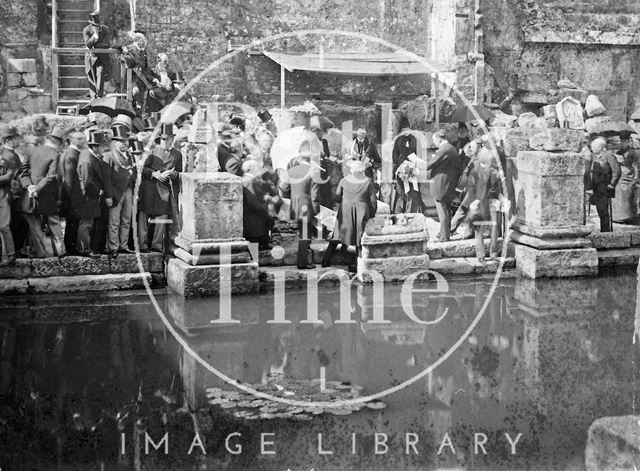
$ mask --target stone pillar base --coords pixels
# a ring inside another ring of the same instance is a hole
[[[241,294],[255,293],[259,291],[259,271],[257,262],[208,265],[193,265],[177,258],[169,261],[167,267],[167,285],[169,289],[187,298],[191,297],[218,296],[222,293]]]
[[[515,244],[515,253],[516,267],[521,274],[529,278],[558,277],[597,276],[598,272],[598,258],[596,248],[568,248],[548,249],[542,250],[524,245]]]
[[[357,263],[357,268],[358,278],[363,282],[373,282],[372,277],[365,274],[365,270],[378,273],[383,277],[385,282],[402,281],[411,275],[421,270],[425,270],[429,269],[429,257],[426,253],[422,255],[378,258],[358,258]]]

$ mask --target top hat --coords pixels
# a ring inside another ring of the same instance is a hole
[[[272,120],[272,115],[267,110],[263,110],[258,113],[258,116],[262,122],[266,124],[267,123]]]
[[[170,137],[174,136],[173,129],[173,124],[169,124],[163,123],[162,125],[161,123],[160,136],[162,138]]]
[[[112,140],[124,141],[129,139],[129,130],[123,125],[117,125],[112,127],[113,135]]]
[[[142,142],[136,139],[130,141],[131,146],[133,155],[134,154],[142,154],[144,151],[144,146]]]
[[[157,124],[156,118],[150,117],[144,119],[144,131],[153,131]]]
[[[96,25],[99,25],[101,21],[100,20],[100,12],[99,10],[95,10],[90,14],[90,18],[89,23]]]
[[[19,134],[17,128],[12,126],[4,125],[3,125],[0,130],[0,139],[4,141],[6,139],[14,137],[19,136]]]
[[[131,117],[128,116],[123,114],[120,114],[116,116],[112,122],[112,126],[123,125],[127,127],[130,131],[132,128],[132,121]]]
[[[88,145],[107,145],[106,134],[104,131],[99,130],[95,130],[90,132],[89,138],[87,142]]]
[[[152,112],[150,115],[150,117],[156,120],[156,122],[160,121],[161,117],[161,112],[157,111],[159,112]]]
[[[61,126],[55,126],[49,135],[49,136],[60,140],[61,141],[66,137],[67,133],[67,131]]]

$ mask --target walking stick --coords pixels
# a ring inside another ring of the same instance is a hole
[[[609,226],[610,232],[613,232],[613,223],[612,216],[613,218],[612,209],[612,199],[610,198],[608,198],[608,202],[609,222]]]

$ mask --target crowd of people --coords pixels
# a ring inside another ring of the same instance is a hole
[[[269,112],[261,112],[258,125],[246,130],[246,118],[232,114],[220,127],[217,154],[218,170],[242,177],[244,237],[264,249],[270,248],[275,221],[285,218],[297,224],[299,239],[297,266],[302,269],[314,267],[310,253],[311,239],[322,238],[330,241],[322,264],[328,267],[337,248],[359,255],[364,227],[380,205],[389,204],[391,213],[425,213],[429,201],[434,201],[440,226],[438,241],[448,241],[456,232],[459,238],[475,238],[477,259],[485,260],[484,236],[490,235],[489,257],[497,258],[497,240],[516,210],[513,178],[517,178],[515,165],[488,136],[472,139],[465,123],[450,124],[432,134],[433,155],[425,161],[416,156],[417,140],[405,122],[393,145],[393,192],[386,204],[381,184],[382,161],[374,143],[369,140],[365,128],[358,129],[351,146],[340,159],[332,155],[325,137],[330,122],[324,118],[312,120],[307,137],[300,141],[296,153],[284,167],[274,168],[271,151],[277,133]],[[82,129],[49,128],[43,118],[37,119],[32,129],[20,136],[16,128],[3,125],[0,129],[0,236],[4,264],[13,264],[17,257],[61,257],[68,254],[96,257],[105,254],[113,258],[134,251],[132,220],[136,219],[139,250],[171,254],[182,223],[177,199],[180,191],[179,173],[196,169],[204,147],[188,142],[183,132],[177,140],[175,124],[157,124],[155,115],[144,120],[144,130],[137,129],[126,114],[114,117],[110,130],[101,129],[92,121]],[[612,230],[612,220],[637,224],[640,155],[625,137],[616,153],[608,149],[606,138],[594,135],[584,143],[583,152],[586,161],[585,188],[600,217],[601,231]],[[327,228],[318,223],[324,209],[335,211],[335,225]],[[134,186],[140,178],[138,200],[134,206]],[[422,181],[415,179],[422,171],[426,176]],[[155,140],[149,139],[156,128]]]

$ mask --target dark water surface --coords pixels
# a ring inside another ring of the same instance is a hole
[[[214,386],[233,389],[202,367],[177,343],[156,314],[145,293],[116,293],[100,296],[40,296],[0,299],[0,466],[1,470],[98,469],[203,470],[337,470],[474,469],[583,470],[587,428],[597,417],[635,413],[638,346],[632,345],[636,304],[636,273],[630,272],[592,279],[556,280],[503,280],[493,295],[484,316],[464,343],[432,372],[405,389],[381,399],[389,406],[382,410],[362,410],[343,416],[324,414],[305,422],[282,419],[248,421],[234,418],[233,413],[207,404],[206,388]],[[382,297],[376,298],[373,287],[354,287],[341,302],[356,324],[340,324],[340,289],[320,287],[317,301],[320,324],[301,324],[307,314],[307,292],[287,290],[284,302],[287,324],[266,323],[274,317],[274,294],[233,298],[231,316],[241,323],[213,325],[208,322],[219,317],[219,302],[215,299],[189,301],[159,292],[158,302],[179,328],[188,346],[230,378],[249,383],[263,383],[277,374],[299,380],[317,380],[323,367],[327,378],[362,386],[362,394],[374,394],[410,379],[443,355],[464,333],[490,292],[490,280],[449,283],[447,292],[413,293],[412,305],[418,318],[436,323],[421,326],[406,315],[401,299],[402,285],[386,285]],[[156,443],[168,432],[169,455],[151,448],[145,455],[143,434],[137,443],[133,428],[147,432]],[[383,299],[385,324],[370,323],[378,300]],[[197,429],[207,454],[197,447],[187,454]],[[513,456],[505,432],[513,439],[521,433]],[[474,434],[487,443],[474,454]],[[261,434],[265,434],[265,450],[276,454],[261,453]],[[322,433],[322,450],[334,454],[319,454],[318,435]],[[234,433],[228,442],[235,455],[225,449],[225,438]],[[375,445],[376,434],[389,448]],[[418,443],[407,450],[407,440]],[[120,453],[124,435],[125,455]]]

